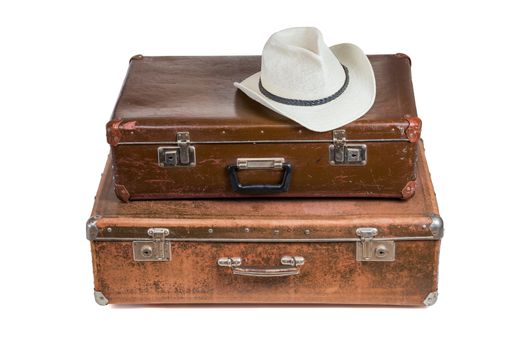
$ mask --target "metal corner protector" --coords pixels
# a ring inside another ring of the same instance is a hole
[[[96,303],[102,306],[108,305],[109,301],[104,295],[102,292],[95,290],[94,291],[94,296]]]
[[[416,116],[410,115],[405,115],[404,118],[408,123],[408,125],[406,129],[405,130],[405,134],[407,138],[410,143],[413,143],[417,142],[420,138],[422,126],[422,122],[420,118]]]
[[[90,241],[94,241],[97,236],[99,232],[99,230],[97,226],[97,222],[101,217],[100,215],[96,215],[89,218],[86,223],[86,238]]]
[[[431,222],[429,228],[432,234],[436,239],[440,239],[443,237],[444,233],[444,223],[442,217],[437,214],[432,214],[431,216],[430,214]]]
[[[130,63],[135,60],[143,60],[144,58],[145,57],[141,54],[137,54],[133,56],[129,59],[129,63]]]
[[[428,307],[433,305],[437,302],[438,296],[438,292],[436,291],[432,292],[430,292],[426,297],[423,302],[424,305]]]

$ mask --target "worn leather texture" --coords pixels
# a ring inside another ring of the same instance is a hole
[[[424,240],[416,238],[433,236],[430,229],[432,215],[440,215],[422,147],[420,144],[417,187],[414,197],[406,201],[391,199],[279,199],[140,201],[121,203],[115,195],[112,186],[110,160],[103,175],[92,214],[97,220],[98,233],[91,241],[95,290],[102,292],[110,303],[138,304],[163,303],[278,303],[421,305],[428,294],[437,290],[437,282],[440,239]],[[230,268],[218,266],[216,261],[222,257],[241,257],[243,266],[279,266],[280,258],[285,255],[298,255],[306,259],[297,276],[263,278],[233,275]],[[357,227],[377,227],[379,238],[413,238],[395,242],[395,261],[365,262],[356,261],[356,231]],[[133,259],[132,240],[148,239],[147,230],[152,227],[164,227],[170,230],[172,260],[164,262],[138,262]]]
[[[366,166],[330,166],[328,148],[333,138],[332,132],[312,132],[256,103],[234,87],[233,82],[259,70],[260,56],[198,57],[136,57],[131,60],[128,73],[111,121],[107,124],[107,136],[112,148],[117,193],[122,200],[188,198],[249,197],[255,193],[234,192],[226,168],[236,162],[237,158],[282,157],[292,165],[293,172],[289,189],[285,192],[275,193],[259,192],[257,196],[280,197],[386,197],[409,198],[414,191],[406,191],[407,184],[415,179],[415,164],[421,124],[417,116],[411,80],[410,61],[406,55],[370,55],[377,82],[376,100],[370,111],[361,118],[343,127],[349,143],[365,144],[369,152]],[[159,167],[157,149],[161,146],[176,145],[177,132],[189,132],[190,140],[196,151],[196,167]],[[279,170],[240,171],[242,184],[257,184],[276,185],[283,175]]]
[[[147,57],[139,56],[131,60],[126,78],[112,117],[113,121],[120,121],[121,142],[146,141],[175,141],[174,131],[189,130],[195,141],[318,140],[332,139],[332,132],[313,132],[259,104],[234,87],[233,82],[238,81],[260,70],[260,56],[191,56]],[[374,70],[377,88],[375,104],[363,117],[341,128],[347,130],[349,139],[406,139],[404,132],[408,124],[404,116],[417,116],[412,84],[410,59],[405,55],[368,55]]]

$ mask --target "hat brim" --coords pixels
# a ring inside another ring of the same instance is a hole
[[[349,69],[349,84],[346,90],[338,97],[332,101],[319,106],[297,106],[284,104],[271,100],[261,93],[259,89],[260,72],[256,73],[239,83],[235,82],[234,85],[251,98],[256,101],[280,114],[293,120],[308,129],[318,132],[323,132],[335,129],[351,122],[364,115],[372,106],[375,99],[376,87],[373,69],[368,58],[358,46],[346,43],[333,46],[330,48],[339,61]]]

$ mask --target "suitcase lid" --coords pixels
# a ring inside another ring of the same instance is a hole
[[[193,56],[147,57],[139,55],[131,58],[127,76],[111,120],[107,125],[108,144],[115,145],[125,143],[176,143],[177,132],[189,132],[190,143],[209,142],[277,142],[304,141],[333,142],[334,132],[313,132],[250,99],[233,85],[260,70],[260,56]],[[404,54],[369,56],[376,76],[376,99],[374,105],[363,117],[337,130],[346,130],[346,139],[358,141],[374,140],[417,141],[422,127],[416,111],[411,78],[410,59]]]
[[[357,234],[358,229],[377,228],[375,238],[392,238],[402,240],[432,240],[441,239],[443,228],[421,143],[415,196],[406,201],[387,199],[287,199],[178,200],[134,201],[125,204],[116,198],[112,182],[111,159],[107,163],[92,213],[87,225],[87,235],[89,240],[120,240],[149,239],[148,230],[156,228],[169,230],[166,240],[185,241],[235,242],[314,242],[337,241],[357,241],[361,239]]]

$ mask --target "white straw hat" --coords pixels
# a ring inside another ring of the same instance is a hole
[[[288,28],[273,34],[268,40],[262,52],[261,71],[234,85],[251,98],[276,112],[293,120],[311,130],[321,132],[335,129],[356,120],[367,112],[374,103],[376,89],[373,69],[367,57],[360,48],[352,44],[340,44],[328,48],[324,42],[321,33],[318,29],[309,27]]]

